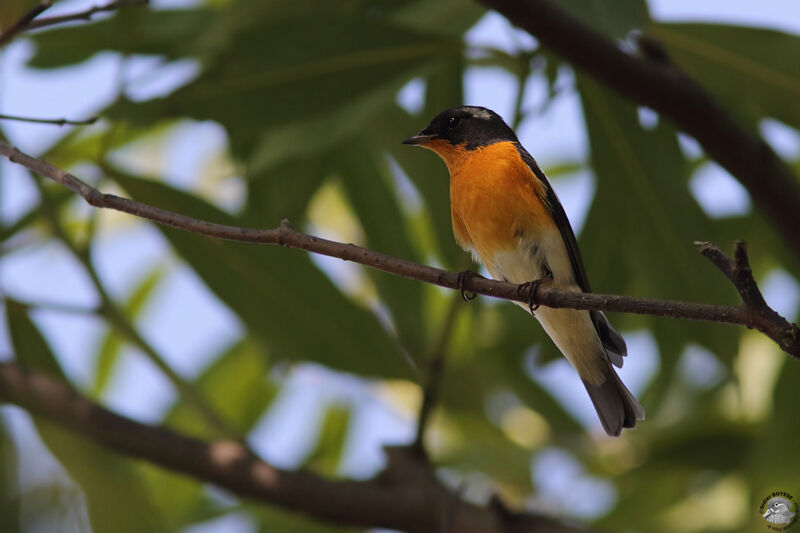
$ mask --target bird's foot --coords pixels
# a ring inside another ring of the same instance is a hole
[[[463,300],[468,302],[476,298],[476,294],[466,292],[465,288],[467,283],[470,278],[475,277],[480,275],[470,270],[465,270],[458,273],[457,279],[457,283],[460,290]]]
[[[547,275],[547,276],[528,282],[523,283],[519,285],[517,291],[518,295],[522,296],[523,292],[527,298],[527,303],[531,314],[535,317],[535,312],[541,305],[535,303],[537,289],[544,283],[548,283],[553,281],[552,275]]]

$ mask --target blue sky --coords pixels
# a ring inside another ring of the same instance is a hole
[[[101,231],[94,259],[101,277],[113,295],[122,298],[153,265],[165,264],[169,273],[139,326],[146,338],[185,376],[197,375],[213,357],[242,334],[241,324],[170,251],[160,234],[146,223],[102,214]],[[382,465],[381,445],[410,439],[414,421],[376,395],[369,384],[310,365],[292,373],[279,406],[261,421],[251,438],[253,446],[277,465],[294,467],[325,404],[330,401],[349,402],[358,407],[344,470],[350,475],[367,476]],[[84,118],[113,98],[121,80],[132,80],[128,94],[141,98],[167,92],[192,75],[196,66],[187,61],[155,71],[153,60],[139,57],[122,65],[114,54],[102,53],[83,65],[54,72],[35,72],[21,66],[31,52],[30,44],[20,39],[0,55],[0,112],[27,116]],[[58,245],[24,247],[0,258],[0,290],[22,300],[88,307],[98,301],[80,266]],[[659,20],[700,20],[770,27],[800,34],[800,1],[650,0],[652,15]],[[558,162],[586,160],[588,147],[578,98],[567,90],[542,112],[521,123],[518,132],[522,142],[545,168]],[[106,402],[117,411],[144,421],[156,422],[175,397],[166,381],[144,358],[129,348],[114,376]],[[105,328],[98,320],[82,315],[45,310],[35,312],[35,318],[58,353],[69,375],[78,383],[88,384],[94,364],[86,354],[93,354]],[[225,134],[216,124],[188,124],[163,139],[167,178],[174,184],[191,189],[204,186],[198,179],[212,154],[224,152]],[[585,477],[562,452],[554,451],[532,465],[532,482],[538,485],[542,501],[554,506],[576,479],[583,479],[600,503],[583,511],[586,517],[603,511],[613,500],[613,489]],[[692,191],[711,216],[731,216],[751,209],[746,191],[722,169],[709,162],[692,180]],[[515,80],[497,69],[472,69],[465,78],[466,103],[488,106],[510,119]],[[597,432],[598,424],[574,374],[565,361],[557,361],[533,377],[550,388],[580,420]],[[631,354],[621,374],[634,392],[640,391],[658,370],[658,350],[647,332],[625,332]],[[0,218],[5,222],[13,220],[35,200],[35,192],[24,173],[5,161],[0,165]],[[57,465],[40,459],[45,453],[32,437],[28,418],[14,408],[1,409],[25,443],[24,464],[32,486],[59,474]],[[590,173],[579,173],[554,180],[554,185],[577,232],[581,228],[595,188]],[[510,39],[511,29],[503,18],[489,13],[467,36],[471,43],[513,48],[516,42],[532,43],[528,36]],[[36,153],[64,132],[54,127],[7,122],[3,126],[10,139],[24,150]],[[774,271],[763,283],[767,299],[781,312],[793,314],[800,294],[796,281],[784,272]],[[796,158],[800,152],[798,133],[771,120],[761,127],[766,138],[783,155]],[[712,357],[695,348],[687,351],[685,365],[713,377],[719,371]],[[545,95],[542,79],[532,78],[526,90],[525,108],[538,109]],[[192,531],[249,530],[247,521],[238,516],[236,524],[209,524]],[[573,466],[558,469],[569,478],[555,479],[538,475],[544,461]],[[421,90],[413,84],[400,93],[399,100],[413,108]],[[11,352],[3,319],[0,323],[0,358]],[[53,10],[71,11],[94,2],[60,2]],[[228,208],[236,204],[238,178],[231,175]],[[141,164],[133,150],[119,156],[133,165]],[[155,1],[156,6],[184,3]]]

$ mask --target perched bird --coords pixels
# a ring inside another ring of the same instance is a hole
[[[782,525],[791,523],[796,513],[792,512],[792,506],[790,501],[786,498],[780,496],[776,496],[769,500],[766,512],[762,515],[769,523]]]
[[[540,283],[566,291],[591,292],[574,234],[564,210],[551,186],[533,158],[520,144],[514,132],[495,112],[482,107],[462,106],[443,111],[432,120],[426,128],[402,142],[432,150],[442,158],[449,170],[452,225],[457,243],[483,263],[495,279],[526,285],[532,297]],[[539,308],[529,307],[559,349],[579,374],[606,432],[614,436],[619,435],[623,427],[633,428],[644,415],[643,408],[620,380],[611,365],[621,366],[627,351],[625,341],[611,326],[602,312],[569,309]]]

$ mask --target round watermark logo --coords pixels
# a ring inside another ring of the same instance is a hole
[[[768,528],[777,531],[784,531],[790,528],[798,520],[798,516],[800,509],[797,502],[790,493],[782,491],[777,491],[771,493],[763,499],[759,508],[759,512],[765,521]]]

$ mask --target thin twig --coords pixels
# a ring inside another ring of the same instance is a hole
[[[395,257],[351,244],[339,243],[297,231],[288,224],[281,224],[278,228],[267,230],[237,227],[200,220],[115,195],[102,193],[74,176],[48,163],[25,154],[5,142],[0,141],[0,153],[10,160],[59,183],[80,195],[92,206],[113,209],[186,231],[227,240],[263,244],[276,244],[351,261],[396,275],[452,289],[464,290],[489,296],[516,301],[520,300],[519,286],[511,283],[487,279],[480,276],[471,276],[462,285],[458,274]],[[775,341],[785,352],[800,360],[800,334],[798,328],[773,311],[770,315],[743,305],[735,307],[701,303],[600,294],[567,292],[551,288],[538,288],[531,303],[549,307],[620,312],[734,324],[757,329]]]
[[[92,7],[83,11],[71,14],[43,18],[33,21],[26,26],[23,31],[26,31],[59,24],[76,21],[88,21],[97,13],[112,11],[125,7],[147,5],[150,0],[117,0],[106,4]]]
[[[89,315],[99,314],[100,308],[96,306],[83,306],[66,303],[41,301],[27,300],[15,300],[16,303],[26,308],[41,310],[51,311],[68,314]],[[0,296],[0,302],[4,298]]]
[[[775,335],[767,334],[774,340],[786,351],[797,357],[793,351],[800,342],[800,330],[794,323],[788,327],[773,328],[775,325],[788,324],[782,316],[768,306],[753,277],[747,253],[746,242],[739,240],[734,243],[734,258],[730,258],[715,245],[708,242],[698,242],[694,243],[702,255],[707,258],[721,271],[726,275],[736,288],[742,301],[742,309],[752,317],[749,326],[761,331],[770,330]]]
[[[0,120],[9,120],[33,123],[56,125],[60,126],[69,125],[90,125],[95,123],[100,118],[95,116],[84,120],[72,120],[64,118],[56,119],[47,119],[10,115],[0,114]]]
[[[451,337],[458,311],[462,307],[460,294],[454,294],[438,335],[428,359],[423,390],[423,396],[418,416],[416,433],[413,448],[420,457],[426,457],[424,442],[425,431],[431,414],[437,402],[444,370],[448,344]]]
[[[362,527],[380,527],[400,530],[439,533],[443,511],[452,505],[453,494],[444,487],[433,474],[379,478],[365,481],[329,480],[308,472],[282,470],[260,460],[238,441],[205,442],[182,435],[164,427],[145,425],[118,415],[86,399],[65,383],[49,375],[29,370],[15,363],[0,363],[0,402],[11,402],[36,415],[50,419],[67,429],[108,448],[224,488],[239,496],[278,505],[328,521]],[[508,517],[500,515],[492,508],[461,501],[450,528],[451,533],[591,533],[585,527],[564,524],[543,516],[529,513],[515,515],[514,525],[506,523]]]
[[[15,36],[31,24],[34,20],[38,16],[52,5],[52,0],[42,0],[34,7],[24,14],[19,19],[0,34],[0,47],[11,41]]]

